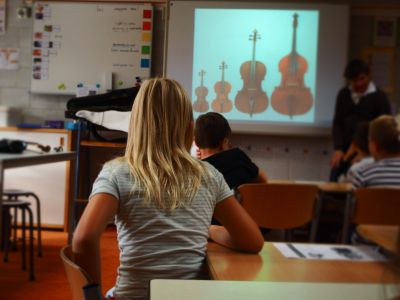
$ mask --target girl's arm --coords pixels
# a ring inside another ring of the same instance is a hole
[[[72,247],[75,262],[87,272],[94,283],[101,284],[100,244],[100,237],[106,226],[113,216],[117,213],[118,207],[118,200],[112,195],[104,193],[100,193],[94,195],[90,200],[78,224],[73,236]]]
[[[264,243],[264,239],[257,224],[254,221],[242,207],[232,195],[216,205],[214,212],[214,217],[225,227],[212,225],[209,230],[210,238],[216,242],[233,249],[247,252],[258,253],[262,248]]]

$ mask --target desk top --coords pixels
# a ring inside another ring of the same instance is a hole
[[[297,300],[315,300],[360,299],[364,300],[389,299],[394,299],[394,296],[400,295],[400,285],[364,284],[305,283],[281,282],[221,281],[207,280],[152,280],[150,283],[150,300],[184,300],[188,299],[195,300],[240,300],[244,299],[261,300],[267,299],[272,300],[290,299]]]
[[[4,153],[0,153],[0,163],[3,169],[11,168],[22,167],[40,164],[50,163],[64,161],[72,160],[76,159],[76,152],[70,151],[65,152],[41,153],[37,153],[29,151],[24,151],[23,153],[17,154]]]
[[[391,252],[397,252],[397,238],[400,238],[400,226],[395,226],[363,225],[359,225],[357,228],[358,233],[364,238],[377,244],[387,250]]]
[[[367,283],[387,283],[400,282],[400,274],[395,274],[392,270],[387,267],[387,263],[379,262],[362,262],[295,259],[286,258],[269,242],[265,242],[263,249],[259,254],[249,254],[236,252],[212,242],[208,244],[207,258],[209,270],[213,279],[222,280],[274,281],[306,282]]]
[[[332,182],[314,181],[292,180],[269,180],[268,183],[279,184],[306,184],[315,185],[319,188],[318,189],[324,192],[329,192],[344,193],[351,192],[353,189],[352,184],[347,182]]]

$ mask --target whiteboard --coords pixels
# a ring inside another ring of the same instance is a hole
[[[33,14],[32,65],[31,92],[72,95],[76,94],[77,87],[91,87],[101,93],[113,89],[125,88],[135,86],[136,76],[142,79],[150,77],[150,65],[153,22],[153,6],[148,3],[101,3],[35,2]]]

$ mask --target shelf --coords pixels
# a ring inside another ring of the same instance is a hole
[[[80,143],[81,146],[89,147],[93,147],[112,148],[125,148],[127,144],[123,143],[118,143],[106,142],[92,141],[82,140]]]

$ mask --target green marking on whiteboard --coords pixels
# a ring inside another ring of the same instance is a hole
[[[119,85],[117,86],[121,86],[125,83],[121,80],[119,80],[117,84]]]
[[[57,88],[59,90],[65,90],[66,89],[66,85],[63,83],[62,83],[58,85]]]

